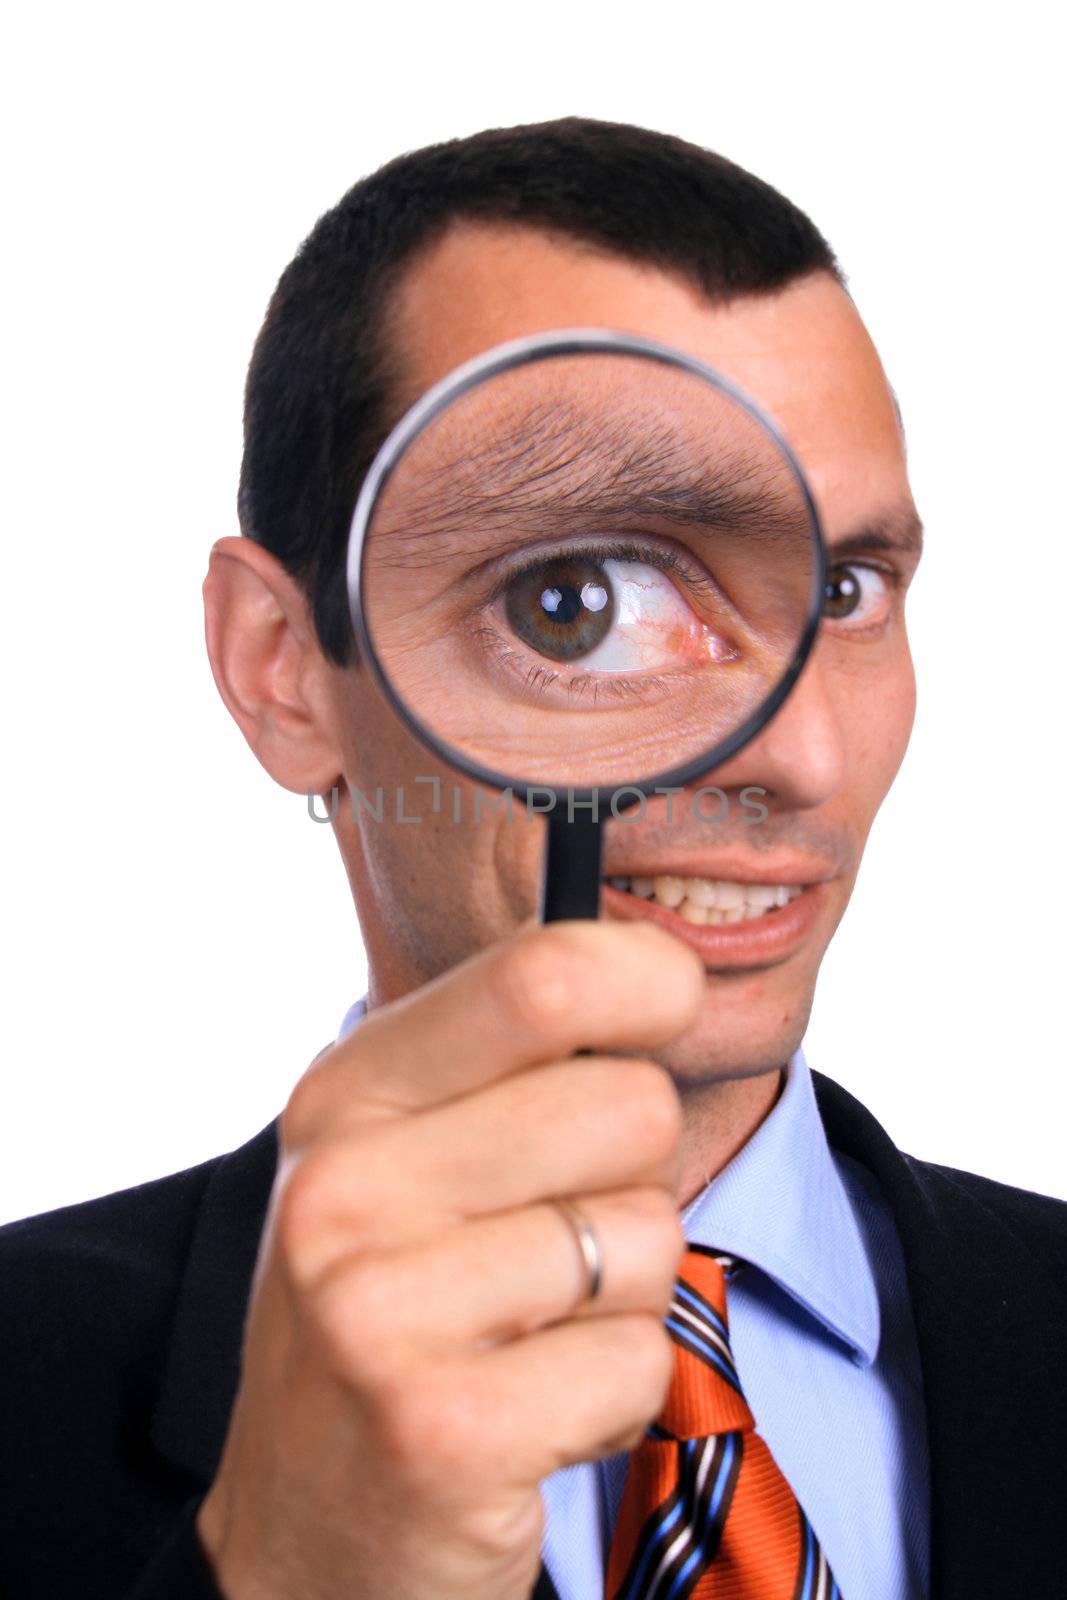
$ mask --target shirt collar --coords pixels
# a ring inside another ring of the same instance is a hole
[[[880,1313],[876,1283],[854,1210],[830,1149],[816,1103],[810,1071],[802,1052],[798,1050],[787,1065],[784,1087],[774,1107],[746,1144],[682,1213],[686,1239],[738,1257],[755,1266],[849,1348],[857,1361],[868,1366],[877,1354],[880,1336]]]
[[[762,1271],[827,1330],[846,1344],[860,1364],[869,1365],[877,1354],[880,1337],[880,1310],[874,1275],[853,1208],[832,1155],[816,1103],[810,1071],[799,1049],[786,1067],[784,1087],[774,1107],[742,1149],[683,1211],[686,1239],[738,1257]],[[347,1036],[366,1013],[366,1000],[359,1000],[346,1012],[337,1037]]]
[[[350,1006],[341,1023],[337,1037],[339,1041],[347,1036],[356,1026],[366,1013],[367,1003],[365,996]]]

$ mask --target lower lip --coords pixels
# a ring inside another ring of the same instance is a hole
[[[825,886],[821,884],[810,885],[785,907],[766,912],[762,916],[732,924],[700,927],[687,922],[673,911],[657,903],[603,884],[602,889],[603,907],[609,915],[624,920],[647,920],[662,927],[689,945],[709,969],[736,970],[774,965],[786,960],[798,951],[810,934],[819,912]]]

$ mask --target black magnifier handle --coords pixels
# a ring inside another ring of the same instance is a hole
[[[568,807],[557,804],[546,816],[547,830],[542,897],[542,923],[548,923],[568,919],[595,919],[599,916],[602,845],[602,822],[587,809],[574,808],[568,816]]]

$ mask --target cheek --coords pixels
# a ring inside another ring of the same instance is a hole
[[[849,669],[840,675],[844,714],[841,725],[846,728],[853,790],[869,817],[877,810],[898,772],[910,738],[915,712],[915,679],[906,637],[902,630],[890,649],[872,651],[870,660],[849,663]]]
[[[342,852],[355,869],[349,874],[361,889],[361,915],[371,914],[395,937],[399,928],[434,946],[435,962],[447,958],[449,964],[508,932],[530,912],[535,902],[544,829],[539,818],[527,823],[522,803],[513,799],[510,822],[498,793],[478,788],[432,754],[382,704],[361,706],[345,745],[345,773],[349,785],[382,808],[380,822],[367,807],[357,807],[357,820],[345,818],[340,834]],[[368,736],[359,738],[355,728],[362,727]]]

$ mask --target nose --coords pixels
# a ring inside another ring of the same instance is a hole
[[[845,744],[824,671],[820,667],[817,647],[788,697],[758,736],[719,770],[715,782],[724,789],[750,785],[763,787],[781,810],[808,809],[822,805],[837,793],[845,779]]]

